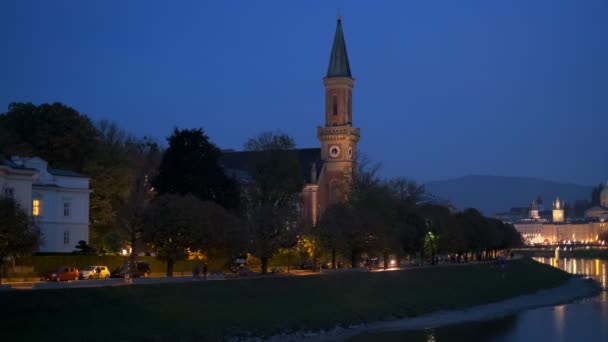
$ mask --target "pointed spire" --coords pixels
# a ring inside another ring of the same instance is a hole
[[[339,15],[337,19],[337,26],[334,39],[327,75],[326,77],[351,77],[351,72],[347,54],[343,31],[341,21],[341,16]]]

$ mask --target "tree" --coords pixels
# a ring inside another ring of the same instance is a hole
[[[75,247],[76,250],[72,252],[74,253],[83,254],[95,254],[95,249],[90,246],[85,240],[79,240],[77,245]]]
[[[38,156],[48,161],[52,167],[68,169],[78,172],[83,172],[88,161],[95,151],[98,143],[98,133],[90,119],[86,115],[82,115],[74,109],[59,103],[35,105],[31,103],[11,103],[8,108],[8,112],[0,115],[0,126],[3,133],[0,137],[0,153],[7,155]]]
[[[118,207],[118,217],[117,221],[122,237],[129,242],[131,249],[131,262],[134,263],[144,223],[144,217],[145,211],[150,202],[154,198],[155,192],[149,180],[155,176],[160,159],[160,152],[156,143],[151,142],[146,139],[129,139],[126,143],[126,152],[129,162],[129,180],[128,195],[119,202]]]
[[[346,237],[348,233],[358,229],[356,215],[353,209],[349,205],[342,203],[337,203],[329,206],[325,210],[319,221],[317,229],[318,231],[318,240],[321,247],[328,249],[331,253],[331,259],[332,267],[336,269],[336,254],[339,252],[345,252],[350,254]]]
[[[101,251],[111,250],[115,251],[123,247],[123,237],[117,228],[120,203],[125,201],[131,188],[132,156],[128,155],[127,146],[128,134],[115,123],[106,120],[102,120],[96,123],[96,127],[98,134],[98,142],[93,153],[88,159],[84,172],[92,176],[90,187],[94,190],[91,194],[90,207],[91,229],[91,244]]]
[[[404,177],[399,177],[391,179],[387,183],[387,185],[397,198],[399,200],[407,203],[412,206],[418,204],[421,200],[425,192],[425,187],[412,180],[410,180]]]
[[[190,193],[203,201],[213,201],[228,209],[238,208],[239,194],[236,181],[226,176],[219,160],[221,153],[220,149],[209,141],[209,137],[205,135],[202,129],[178,130],[177,127],[168,139],[169,147],[163,154],[157,176],[153,179],[152,183],[159,195],[168,194],[186,195]]]
[[[180,196],[178,195],[169,194],[159,196],[152,201],[145,211],[143,230],[143,238],[145,242],[149,243],[159,259],[167,262],[167,276],[171,277],[173,273],[174,262],[186,259],[191,248],[195,243],[200,232],[200,228],[203,218],[202,214],[204,209],[201,201],[192,195]]]
[[[250,139],[245,145],[248,150],[255,152],[251,173],[252,178],[250,183],[245,187],[243,194],[245,213],[251,240],[251,248],[252,254],[261,259],[262,275],[267,272],[268,259],[281,248],[293,247],[296,243],[298,232],[301,226],[301,218],[299,196],[304,185],[299,162],[295,149],[295,143],[291,137],[281,133],[263,133],[257,137]]]
[[[197,226],[198,230],[194,232],[194,240],[191,246],[191,250],[195,250],[201,253],[209,260],[217,261],[214,264],[226,266],[231,262],[234,256],[242,254],[246,249],[248,241],[248,235],[242,223],[238,218],[218,204],[210,201],[201,202],[201,212],[200,225]]]
[[[38,228],[26,213],[22,209],[15,200],[8,198],[0,198],[0,285],[1,283],[3,266],[7,259],[27,255],[36,251],[41,243],[40,232]]]

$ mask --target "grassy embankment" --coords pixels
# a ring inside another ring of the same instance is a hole
[[[368,273],[342,273],[314,276],[276,277],[245,280],[197,282],[178,284],[8,292],[0,293],[0,322],[3,340],[58,340],[64,338],[90,340],[134,340],[156,338],[171,340],[219,339],[223,336],[249,331],[261,336],[288,330],[329,328],[339,324],[353,324],[398,317],[414,316],[442,309],[456,309],[496,301],[562,284],[569,278],[568,273],[525,259],[510,262],[502,269],[490,264],[422,268],[403,271]]]

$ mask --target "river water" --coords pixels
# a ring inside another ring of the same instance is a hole
[[[608,292],[602,291],[598,296],[563,305],[528,310],[517,314],[494,320],[454,325],[445,327],[411,331],[365,334],[352,338],[351,341],[401,341],[424,342],[469,341],[506,342],[533,341],[561,341],[608,342]],[[571,273],[584,275],[592,278],[597,281],[606,289],[608,261],[599,259],[547,258],[535,258],[535,260],[558,267]]]

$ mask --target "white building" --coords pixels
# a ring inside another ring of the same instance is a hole
[[[79,240],[89,241],[89,181],[88,177],[66,170],[48,169],[47,162],[37,157],[31,158],[14,157],[10,160],[0,159],[0,185],[3,196],[15,198],[25,210],[31,214],[41,230],[43,243],[40,248],[40,252],[73,252]]]

